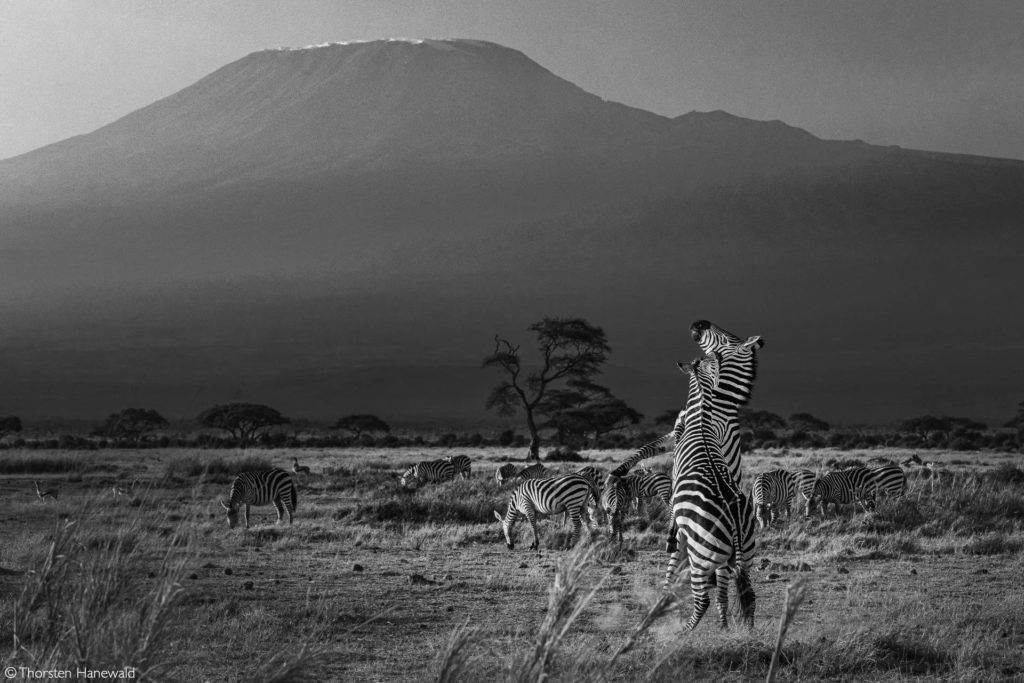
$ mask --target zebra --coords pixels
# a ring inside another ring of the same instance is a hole
[[[300,465],[298,462],[297,457],[293,457],[293,464],[292,469],[293,473],[298,474],[310,474],[311,470],[308,466]]]
[[[791,514],[791,504],[795,498],[798,486],[796,476],[784,470],[776,469],[758,475],[754,478],[752,486],[752,500],[758,524],[762,529],[774,522],[780,509],[784,508],[788,520]]]
[[[818,503],[820,513],[824,516],[829,503],[833,503],[838,514],[840,505],[859,503],[867,509],[874,508],[874,493],[875,481],[869,469],[861,467],[854,467],[827,473],[815,482],[811,498],[807,501],[806,515],[809,515],[814,502]]]
[[[517,520],[525,516],[530,523],[533,531],[533,544],[529,547],[533,550],[539,549],[539,537],[536,520],[537,516],[546,516],[565,511],[570,514],[573,525],[570,547],[579,539],[583,515],[583,509],[591,496],[596,495],[596,487],[586,477],[571,474],[558,477],[539,479],[528,479],[517,486],[510,498],[507,510],[503,517],[496,509],[493,514],[502,525],[507,547],[513,551],[515,544],[511,537]],[[588,521],[588,533],[590,529]]]
[[[45,502],[46,498],[51,498],[56,502],[60,494],[59,487],[41,488],[40,484],[38,480],[33,480],[36,494],[40,501]]]
[[[452,463],[444,459],[429,461],[422,461],[407,468],[403,473],[400,480],[401,487],[409,489],[416,488],[424,482],[443,482],[456,478],[456,468]]]
[[[809,503],[812,496],[815,482],[817,478],[817,474],[811,470],[803,469],[799,469],[794,472],[794,476],[796,480],[797,490],[803,499],[805,508],[809,510]]]
[[[444,459],[453,465],[457,474],[464,480],[468,480],[471,475],[471,459],[465,455],[450,455]]]
[[[588,501],[588,510],[591,521],[595,523],[600,523],[600,518],[603,517],[603,511],[601,505],[601,494],[603,491],[604,472],[596,467],[587,465],[573,472],[573,473],[587,478],[595,487],[597,494],[592,496]],[[563,518],[563,525],[570,520],[567,512]]]
[[[278,513],[277,524],[283,522],[283,514],[287,511],[289,524],[293,523],[293,514],[297,507],[297,490],[291,474],[284,470],[275,468],[267,471],[249,471],[241,473],[233,480],[228,501],[220,503],[227,512],[229,528],[233,528],[237,525],[239,508],[244,505],[245,528],[249,528],[249,514],[250,506],[261,506],[273,503]]]
[[[610,473],[605,480],[601,492],[601,506],[608,523],[612,540],[618,539],[619,543],[622,544],[622,520],[629,502],[629,497],[622,479]]]
[[[635,501],[639,513],[641,501],[652,498],[657,498],[663,501],[666,507],[670,507],[670,503],[672,484],[671,478],[666,474],[658,472],[648,471],[642,473],[638,472],[622,478],[623,485],[630,500]]]
[[[749,402],[757,372],[756,352],[765,345],[760,336],[751,336],[746,341],[706,320],[699,320],[690,325],[691,336],[704,354],[717,353],[719,360],[718,380],[711,395],[713,419],[720,424],[714,431],[721,446],[721,453],[738,487],[742,482],[738,414],[741,407]],[[611,472],[618,476],[624,476],[639,462],[678,444],[690,414],[698,408],[688,396],[687,404],[678,415],[672,431],[653,441],[643,445],[634,454]]]
[[[892,464],[886,464],[869,468],[875,482],[875,491],[876,497],[879,493],[896,498],[904,495],[907,489],[907,480],[906,475],[902,469],[898,465]]]
[[[525,467],[517,472],[514,465],[507,464],[499,468],[496,473],[496,478],[499,484],[503,484],[508,482],[519,483],[529,479],[550,477],[555,476],[554,472],[538,462],[532,465]]]
[[[717,585],[716,601],[723,629],[728,626],[728,578],[731,573],[735,577],[743,622],[753,626],[755,598],[749,575],[753,544],[745,541],[753,536],[750,502],[738,487],[721,455],[721,445],[715,435],[720,426],[712,417],[713,407],[711,397],[719,374],[720,362],[717,354],[709,354],[688,364],[679,364],[679,368],[690,376],[690,396],[696,409],[688,410],[684,433],[674,449],[672,504],[672,512],[677,530],[678,544],[683,550],[672,553],[666,574],[666,586],[672,583],[679,568],[682,551],[688,555],[693,609],[686,626],[692,630],[698,625],[710,603],[709,588]]]

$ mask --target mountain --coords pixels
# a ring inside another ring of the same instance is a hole
[[[696,318],[709,318],[743,335],[759,333],[767,340],[754,406],[787,414],[804,411],[835,421],[884,420],[937,412],[1006,420],[1020,399],[1022,321],[1013,313],[1024,283],[1017,264],[1024,242],[1024,162],[819,139],[786,123],[747,120],[721,111],[664,117],[599,98],[560,78],[517,51],[480,40],[370,41],[254,52],[188,87],[95,131],[0,162],[0,340],[1,414],[99,416],[130,405],[150,405],[169,415],[192,415],[214,402],[240,398],[270,403],[286,414],[323,417],[374,411],[388,419],[475,419],[494,376],[478,368],[497,331],[529,348],[525,327],[544,316],[581,315],[604,327],[614,348],[607,384],[649,415],[677,405],[686,386],[671,365],[696,353],[685,331]]]

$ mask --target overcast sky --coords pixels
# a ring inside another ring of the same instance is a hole
[[[551,71],[602,97],[670,116],[717,109],[756,119],[779,119],[823,137],[1024,159],[1024,2],[917,0],[808,0],[803,2],[654,0],[172,0],[0,0],[0,159],[94,129],[184,87],[225,64],[261,48],[392,37],[463,37],[490,40],[521,50]]]

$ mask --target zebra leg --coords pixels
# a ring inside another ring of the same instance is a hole
[[[244,514],[245,528],[249,529],[249,514],[250,508],[249,504],[244,504]]]
[[[581,516],[582,510],[578,510],[571,516],[573,528],[569,543],[569,548],[571,548],[578,542],[581,537],[581,532],[582,520]]]
[[[671,514],[671,507],[669,511],[671,519],[668,537],[666,543],[666,550],[670,555],[678,552],[678,546],[679,528],[674,517]]]
[[[720,626],[723,630],[728,628],[728,587],[730,576],[729,569],[722,567],[709,577],[709,585],[713,585],[717,586],[716,597],[716,605],[719,613],[720,621]]]
[[[757,504],[755,507],[755,512],[758,525],[760,529],[764,529],[766,527],[765,518],[765,505],[761,504]]]
[[[282,500],[279,499],[274,501],[274,505],[278,515],[277,520],[277,524],[279,525],[282,523],[286,507]]]
[[[706,612],[710,602],[709,589],[709,585],[714,579],[714,573],[701,570],[693,566],[691,561],[691,591],[693,598],[693,611],[686,625],[689,630],[693,630],[699,623]]]
[[[526,515],[533,531],[533,542],[530,546],[531,550],[539,550],[539,535],[535,511],[532,505],[526,505]]]
[[[676,549],[670,555],[664,581],[663,588],[668,589],[672,587],[675,583],[681,568],[681,561],[687,554],[686,538],[682,536],[682,532],[680,530],[678,539],[676,539]]]

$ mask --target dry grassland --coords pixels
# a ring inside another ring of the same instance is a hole
[[[679,606],[642,628],[630,650],[617,655],[657,600],[666,557],[662,549],[667,515],[656,507],[628,519],[624,547],[608,546],[604,529],[575,553],[554,549],[569,537],[557,518],[541,522],[542,552],[506,549],[491,510],[504,509],[508,494],[493,481],[494,466],[521,454],[501,449],[452,449],[474,458],[473,478],[403,493],[396,482],[403,466],[447,452],[371,449],[328,451],[202,451],[0,452],[0,628],[4,666],[118,668],[135,665],[146,679],[193,681],[341,680],[345,681],[500,680],[765,680],[788,585],[805,578],[807,591],[780,650],[777,681],[1024,681],[1024,478],[1019,455],[930,453],[930,459],[946,463],[947,475],[931,481],[912,472],[910,493],[902,500],[882,503],[876,513],[805,520],[799,514],[759,534],[753,581],[758,600],[755,628],[719,631],[714,607],[693,634],[681,628],[690,608],[687,587]],[[253,508],[253,528],[229,530],[220,504],[239,466],[289,467],[294,454],[314,472],[302,477],[295,525],[276,526],[273,507]],[[908,452],[819,452],[754,453],[744,460],[747,475],[775,467],[825,467],[828,461],[884,455],[901,461]],[[607,468],[628,452],[585,452],[592,464]],[[60,488],[58,501],[37,499],[32,480]],[[127,495],[114,496],[112,486],[128,487]]]

